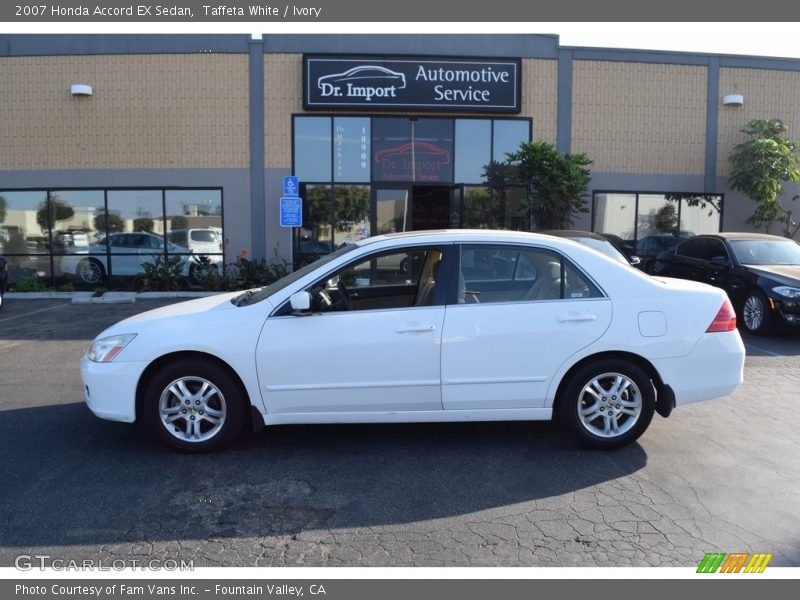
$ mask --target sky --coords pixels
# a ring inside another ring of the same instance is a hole
[[[403,32],[426,33],[543,33],[559,35],[561,45],[607,48],[624,48],[681,51],[723,54],[800,58],[800,23],[629,23],[598,22],[584,23],[347,23],[225,23],[164,23],[96,23],[81,23],[16,23],[12,31],[19,33],[286,33],[394,33]],[[0,24],[0,32],[11,32],[9,23]]]

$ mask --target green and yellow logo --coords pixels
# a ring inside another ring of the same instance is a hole
[[[728,554],[724,553],[706,553],[704,558],[700,563],[697,569],[696,573],[763,573],[773,556],[771,553],[732,553]]]

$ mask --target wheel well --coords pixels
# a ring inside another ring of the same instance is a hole
[[[604,359],[619,359],[628,361],[633,363],[645,371],[653,383],[656,393],[656,401],[657,407],[662,401],[663,398],[669,402],[670,392],[664,384],[660,376],[655,368],[649,361],[638,355],[632,353],[620,351],[610,351],[594,354],[586,357],[580,360],[567,371],[559,383],[557,390],[553,407],[555,413],[559,408],[559,401],[562,396],[574,373],[589,363]]]
[[[243,398],[247,403],[244,412],[248,421],[244,424],[248,428],[252,427],[251,421],[252,416],[251,403],[246,387],[234,369],[220,358],[206,353],[194,351],[182,351],[164,355],[151,362],[143,372],[137,384],[135,400],[136,422],[140,421],[142,417],[145,391],[153,376],[164,366],[176,360],[191,359],[199,362],[212,363],[224,369],[238,385]]]
[[[100,260],[92,256],[81,259],[78,263],[77,268],[79,271],[81,264],[85,262],[94,263],[100,267],[101,273],[105,273],[105,268]]]

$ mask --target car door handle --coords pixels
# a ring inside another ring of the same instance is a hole
[[[395,327],[395,332],[400,334],[405,333],[416,333],[431,332],[436,330],[436,325],[431,325],[409,324]]]
[[[560,323],[573,322],[589,322],[597,320],[597,316],[592,314],[568,314],[557,317],[557,321]]]

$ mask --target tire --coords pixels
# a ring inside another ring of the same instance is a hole
[[[105,278],[105,271],[101,263],[95,259],[90,258],[81,260],[77,267],[76,274],[84,283],[91,284],[96,284]]]
[[[655,407],[655,392],[651,379],[644,370],[635,364],[622,359],[604,359],[586,365],[573,374],[557,404],[557,414],[563,426],[583,445],[598,449],[616,449],[632,443],[644,433],[652,419]]]
[[[241,431],[245,420],[245,398],[238,381],[219,365],[208,361],[181,359],[168,364],[158,371],[147,386],[144,401],[144,422],[150,434],[160,441],[184,452],[204,452],[222,449],[234,441]]]
[[[760,290],[752,290],[746,297],[744,301],[740,312],[741,316],[741,325],[743,330],[751,334],[758,335],[765,335],[771,332],[772,328],[772,317],[766,297]]]

